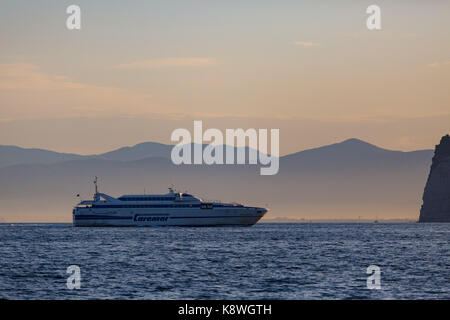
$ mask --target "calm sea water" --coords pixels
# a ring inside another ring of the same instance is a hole
[[[450,224],[267,224],[261,223],[249,228],[74,228],[70,225],[0,225],[0,298],[7,299],[207,299],[439,299],[450,299]],[[368,265],[378,265],[381,270],[381,290],[368,290],[366,284]],[[67,290],[68,265],[79,265],[81,272],[81,289]]]

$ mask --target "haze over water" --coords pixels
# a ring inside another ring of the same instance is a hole
[[[450,261],[450,224],[384,224],[380,223],[328,224],[323,223],[285,224],[260,223],[250,228],[74,228],[70,225],[52,224],[18,225],[0,224],[0,299],[185,299],[441,299],[450,298]],[[381,267],[381,290],[368,290],[366,286],[366,269],[370,264]],[[66,286],[68,265],[78,265],[81,269],[81,290],[69,290]]]

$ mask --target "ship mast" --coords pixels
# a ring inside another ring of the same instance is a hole
[[[98,180],[97,176],[95,176],[94,183],[95,186],[94,201],[98,201],[99,200],[98,189],[97,180]]]

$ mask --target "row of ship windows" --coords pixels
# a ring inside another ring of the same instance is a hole
[[[200,205],[190,204],[164,204],[160,205],[103,205],[97,206],[99,205],[93,205],[93,207],[100,208],[171,208],[178,207],[176,208],[187,207],[200,207]]]
[[[228,205],[218,204],[205,203],[201,204],[172,204],[150,205],[93,205],[93,207],[98,208],[183,208],[200,207],[203,209],[211,209],[214,207],[228,207]]]
[[[175,199],[175,197],[141,197],[137,198],[118,198],[122,201],[174,201]]]

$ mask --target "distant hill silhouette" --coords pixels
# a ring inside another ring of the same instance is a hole
[[[87,159],[103,159],[110,160],[131,161],[151,157],[163,157],[170,158],[170,152],[173,146],[152,142],[144,142],[131,147],[123,147],[106,153],[94,155],[81,155],[66,153],[62,153],[41,149],[27,148],[23,148],[15,146],[0,146],[0,167],[3,167],[18,164],[49,164],[63,161]]]
[[[189,191],[209,200],[235,201],[253,205],[268,205],[271,210],[266,218],[286,217],[296,219],[341,219],[374,218],[417,218],[421,195],[433,154],[432,150],[406,152],[386,150],[357,139],[350,139],[342,142],[291,154],[280,158],[280,172],[274,176],[259,176],[259,165],[225,165],[221,166],[193,165],[173,165],[167,155],[173,146],[155,143],[145,143],[130,147],[122,148],[100,155],[71,158],[44,163],[23,163],[20,157],[16,159],[16,164],[0,168],[0,216],[9,221],[71,221],[71,210],[76,201],[75,195],[79,193],[85,199],[92,196],[92,178],[96,175],[100,177],[100,191],[116,196],[133,193],[165,193],[167,187],[173,184],[181,191]]]
[[[152,142],[145,142],[130,146],[122,147],[102,154],[84,155],[80,155],[68,153],[61,153],[42,149],[28,148],[23,148],[15,146],[0,146],[0,168],[3,167],[19,164],[51,164],[63,161],[94,159],[98,159],[124,161],[133,161],[153,157],[171,158],[171,152],[173,145],[164,144]],[[247,156],[249,148],[245,147]],[[195,144],[191,143],[191,147]],[[202,146],[205,148],[206,144]],[[236,150],[241,148],[235,148]]]
[[[173,146],[159,143],[151,142],[146,142],[138,144],[131,147],[124,147],[108,152],[96,156],[96,157],[109,160],[113,160],[130,161],[142,159],[150,157],[161,157],[170,158],[171,150]]]
[[[8,166],[18,164],[48,163],[53,163],[61,161],[65,161],[72,160],[81,159],[84,157],[79,155],[66,153],[60,153],[42,149],[30,148],[23,148],[15,146],[0,146],[0,167]]]
[[[282,157],[283,164],[289,168],[299,169],[299,165],[309,169],[314,168],[325,170],[333,170],[337,169],[354,171],[359,169],[364,170],[398,170],[405,165],[412,166],[423,164],[424,161],[428,161],[432,155],[432,150],[423,150],[408,152],[396,151],[384,149],[358,139],[353,138],[337,143],[317,148],[302,151]]]

